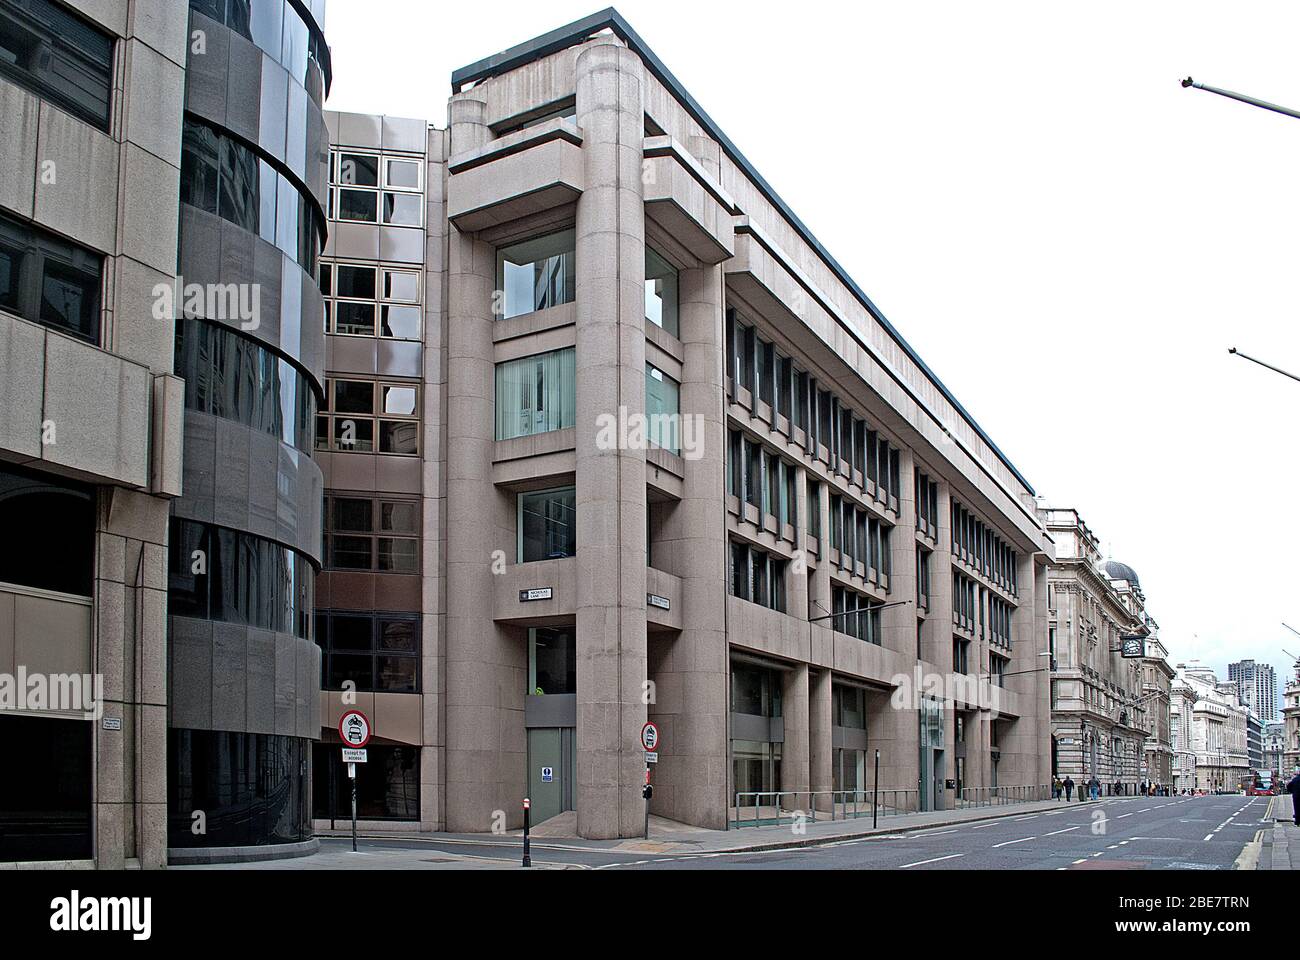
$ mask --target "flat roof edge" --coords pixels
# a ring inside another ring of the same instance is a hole
[[[575,45],[606,29],[612,30],[639,56],[657,79],[666,86],[699,124],[706,130],[820,258],[938,390],[1031,496],[1037,496],[1034,488],[868,296],[706,112],[615,8],[610,7],[565,26],[454,71],[451,82],[454,95],[462,92],[465,86],[511,71]]]

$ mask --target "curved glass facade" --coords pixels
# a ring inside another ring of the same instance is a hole
[[[246,533],[174,517],[171,522],[169,553],[169,613],[174,616],[246,625],[312,640],[315,569],[306,557],[283,545]]]
[[[272,436],[310,456],[313,450],[317,396],[309,377],[293,364],[262,344],[229,328],[192,317],[177,321],[175,374],[185,380],[186,408],[240,423]]]
[[[313,31],[295,6],[287,0],[190,0],[190,7],[216,21],[249,40],[283,67],[308,90],[318,104],[323,101],[330,79],[329,52],[323,36],[317,31]]]
[[[197,119],[186,116],[183,127],[180,191],[181,202],[221,217],[277,246],[314,277],[325,231],[314,201],[272,163],[246,144]]]
[[[257,734],[172,728],[168,732],[168,845],[173,848],[259,846],[306,842],[312,837],[309,801],[309,741],[299,738]]]

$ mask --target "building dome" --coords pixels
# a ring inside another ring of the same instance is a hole
[[[1140,589],[1140,581],[1135,571],[1127,565],[1118,561],[1108,560],[1102,566],[1102,570],[1111,580],[1123,580]]]

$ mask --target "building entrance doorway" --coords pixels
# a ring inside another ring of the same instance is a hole
[[[574,767],[574,728],[542,728],[528,730],[528,788],[531,801],[531,824],[537,825],[575,808]]]

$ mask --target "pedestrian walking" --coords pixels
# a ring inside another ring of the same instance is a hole
[[[1293,806],[1293,820],[1296,825],[1300,827],[1300,765],[1295,770],[1295,774],[1286,787],[1287,792],[1291,795]]]
[[[1071,777],[1067,776],[1064,782],[1064,788],[1067,801],[1072,801],[1075,784]]]

